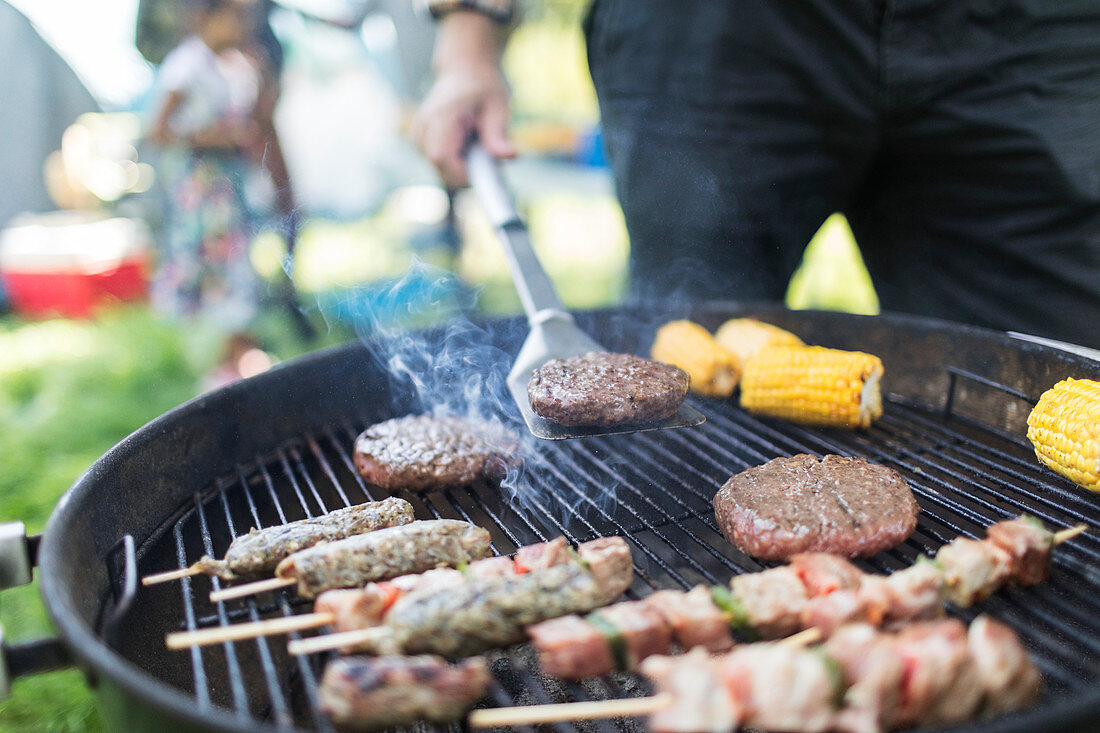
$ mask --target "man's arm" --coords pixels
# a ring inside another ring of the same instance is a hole
[[[463,146],[469,134],[475,131],[490,154],[500,158],[512,158],[517,152],[508,137],[507,128],[509,117],[508,88],[500,67],[501,35],[497,20],[484,12],[466,9],[455,9],[444,14],[439,21],[433,61],[436,79],[419,110],[413,124],[413,138],[423,153],[438,169],[446,185],[456,187],[467,186],[466,168],[462,155]]]

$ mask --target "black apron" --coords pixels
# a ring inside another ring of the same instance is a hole
[[[1100,0],[595,0],[587,22],[589,60],[600,102],[605,137],[631,239],[633,296],[646,299],[680,293],[693,298],[780,299],[809,239],[832,211],[848,215],[884,308],[1052,337],[1100,348]]]

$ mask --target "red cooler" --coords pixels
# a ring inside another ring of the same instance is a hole
[[[97,307],[105,304],[143,299],[147,294],[150,262],[150,238],[146,226],[138,220],[71,211],[19,216],[0,235],[0,274],[7,297],[16,311],[30,317],[61,316],[78,318],[90,316]]]

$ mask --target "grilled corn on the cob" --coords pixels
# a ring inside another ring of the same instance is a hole
[[[657,331],[651,353],[653,360],[677,366],[690,375],[690,390],[704,395],[716,397],[727,397],[731,395],[738,381],[741,365],[737,355],[720,345],[710,333],[700,325],[688,320],[680,320],[667,323]]]
[[[726,321],[715,334],[715,338],[721,345],[737,354],[743,364],[763,348],[771,346],[800,346],[804,345],[801,339],[794,334],[776,326],[751,318],[737,318]]]
[[[745,363],[741,384],[741,406],[752,412],[815,425],[866,428],[883,413],[879,383],[884,370],[881,360],[873,355],[814,346],[766,347]]]
[[[1028,437],[1040,462],[1083,487],[1093,491],[1100,491],[1100,381],[1068,378],[1059,382],[1041,396],[1028,418]]]

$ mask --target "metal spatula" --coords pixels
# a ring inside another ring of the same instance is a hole
[[[507,378],[507,385],[532,434],[540,438],[552,440],[694,426],[705,422],[705,417],[692,407],[682,403],[677,414],[660,421],[611,427],[573,427],[546,420],[532,412],[527,389],[532,372],[547,361],[605,349],[577,326],[572,316],[563,306],[532,248],[527,228],[520,218],[497,163],[481,144],[475,141],[467,149],[467,160],[469,179],[491,222],[498,232],[517,290],[528,318],[530,331]]]

